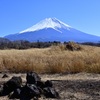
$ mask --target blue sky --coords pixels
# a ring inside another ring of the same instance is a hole
[[[100,0],[0,0],[0,36],[4,36],[9,34],[13,34],[21,31],[32,26],[33,25],[42,20],[49,17],[56,17],[56,18],[77,29],[87,33],[96,35],[100,36]]]

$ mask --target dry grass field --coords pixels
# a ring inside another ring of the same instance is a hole
[[[20,72],[34,71],[38,73],[72,73],[83,72],[100,73],[100,47],[84,46],[82,46],[83,49],[79,51],[73,51],[65,50],[63,46],[52,46],[49,48],[40,49],[36,49],[18,50],[13,50],[15,49],[7,50],[0,50],[0,69],[1,73],[3,71]]]

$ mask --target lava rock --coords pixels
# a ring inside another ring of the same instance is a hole
[[[22,88],[21,95],[21,100],[29,100],[35,97],[38,98],[39,98],[41,94],[39,90],[36,85],[31,84],[27,84]]]
[[[42,90],[45,86],[45,82],[41,81],[37,81],[37,85],[36,83],[37,87],[40,87]]]
[[[50,87],[46,87],[45,89],[44,87],[44,94],[46,97],[47,98],[59,98],[59,94],[58,93],[54,88]]]
[[[3,85],[1,85],[0,88],[0,96],[4,95],[3,94]]]
[[[8,95],[9,99],[13,99],[28,100],[32,100],[30,99],[38,100],[39,97],[40,99],[41,95],[43,95],[47,98],[59,98],[59,95],[57,91],[53,88],[53,84],[52,81],[48,80],[46,82],[42,81],[41,80],[41,79],[38,75],[38,74],[34,72],[30,72],[28,73],[27,73],[26,77],[26,81],[25,85],[22,86],[22,81],[21,77],[16,77],[14,76],[9,80],[2,85],[0,87],[0,96],[4,96]]]
[[[16,99],[14,98],[19,99],[20,99],[21,94],[20,96],[21,92],[21,88],[16,88],[18,89],[15,89],[11,95],[10,94],[9,99]]]
[[[48,80],[45,82],[45,87],[52,87],[53,85],[52,81]]]
[[[19,87],[21,87],[22,83],[22,81],[21,77],[17,77],[13,76],[12,78],[5,83],[4,82],[3,89],[3,95],[7,95]]]
[[[28,74],[27,72],[26,81],[27,79],[27,84],[37,84],[37,81],[41,81],[41,79],[38,75],[37,73],[33,72],[29,72]]]
[[[3,78],[7,78],[8,76],[9,75],[5,74],[1,77]]]

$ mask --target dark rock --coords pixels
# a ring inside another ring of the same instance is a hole
[[[12,94],[10,94],[9,99],[16,99],[14,98],[19,99],[20,99],[21,94],[20,96],[21,90],[21,88],[16,88],[18,89],[14,90]]]
[[[31,73],[27,73],[26,80],[25,86],[24,84],[22,87],[22,81],[21,77],[15,77],[15,76],[13,77],[5,83],[4,84],[0,86],[0,96],[4,96],[8,95],[9,99],[13,99],[28,100],[32,100],[30,99],[38,100],[39,96],[40,98],[42,94],[43,95],[47,98],[59,98],[59,95],[57,91],[53,88],[53,84],[52,81],[48,80],[46,82],[42,81],[41,80],[41,79],[38,75],[38,74],[34,72],[29,72]]]
[[[44,87],[44,94],[46,97],[47,98],[59,98],[59,94],[58,93],[55,89],[50,87],[46,87],[45,89]]]
[[[48,80],[45,82],[45,87],[52,87],[53,85],[52,81]]]
[[[3,92],[3,85],[1,85],[0,88],[0,96],[2,96]]]
[[[37,81],[41,81],[41,79],[38,75],[37,73],[33,72],[29,72],[28,74],[27,72],[26,81],[27,79],[27,84],[37,84]]]
[[[9,75],[5,74],[1,77],[3,78],[7,78],[8,76]]]
[[[3,95],[7,95],[16,89],[20,87],[21,87],[22,83],[22,81],[21,77],[12,77],[10,80],[5,83],[4,83],[3,87],[4,85],[3,90]]]
[[[39,90],[36,85],[31,84],[27,84],[22,88],[21,95],[21,100],[29,100],[35,97],[37,98],[41,97],[39,96],[41,95]]]
[[[45,86],[45,82],[41,81],[37,81],[37,85],[36,83],[37,87],[40,87],[42,90]]]
[[[16,99],[14,98],[19,99],[20,99],[21,94],[20,96],[21,92],[21,88],[17,88],[17,90],[16,88],[10,96],[9,99]]]

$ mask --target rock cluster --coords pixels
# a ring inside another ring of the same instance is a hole
[[[38,100],[38,97],[39,99],[42,95],[43,96],[47,98],[59,98],[59,94],[58,93],[53,86],[52,81],[48,80],[44,82],[45,81],[41,81],[41,79],[38,75],[37,73],[33,72],[29,72],[28,74],[27,72],[26,78],[26,82],[23,86],[22,82],[22,78],[20,77],[16,77],[14,76],[9,80],[2,85],[0,87],[0,96],[4,96],[8,95],[9,99],[14,99],[27,100],[31,100],[33,98],[34,100]]]

